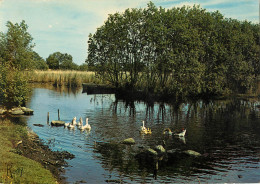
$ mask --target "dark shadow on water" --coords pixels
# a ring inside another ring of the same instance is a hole
[[[220,172],[226,172],[229,168],[229,162],[236,163],[241,157],[254,157],[250,162],[254,168],[254,164],[259,164],[259,159],[256,155],[260,150],[260,109],[255,107],[259,104],[258,99],[244,99],[232,98],[225,100],[194,101],[175,105],[164,103],[147,103],[139,101],[132,101],[117,99],[110,105],[115,115],[122,111],[127,112],[128,116],[133,117],[137,116],[140,103],[143,107],[146,121],[154,121],[152,127],[158,127],[155,122],[164,122],[163,129],[154,131],[155,136],[153,138],[157,140],[149,144],[149,147],[155,147],[159,142],[166,141],[165,149],[169,151],[172,150],[177,150],[176,154],[166,157],[161,160],[147,160],[146,156],[140,157],[136,160],[136,156],[142,151],[144,145],[132,146],[126,146],[115,143],[102,143],[94,150],[103,156],[95,158],[102,160],[103,166],[109,170],[117,170],[126,174],[135,175],[142,171],[153,173],[155,178],[158,176],[170,176],[175,177],[179,175],[191,176],[195,174],[205,174],[216,175]],[[175,137],[166,137],[162,135],[162,131],[166,126],[175,131],[182,127],[187,128],[187,133],[186,140],[181,140]],[[203,155],[198,158],[182,154],[186,150],[195,150]]]

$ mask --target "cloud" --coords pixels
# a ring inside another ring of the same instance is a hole
[[[258,23],[258,14],[259,10],[257,6],[257,2],[254,0],[239,0],[235,1],[231,0],[213,0],[211,1],[204,1],[201,3],[202,7],[207,9],[209,11],[214,11],[218,10],[227,18],[231,18],[241,20],[246,20],[251,21],[255,23]]]
[[[181,7],[185,6],[188,7],[186,6],[193,7],[195,3],[196,6],[196,3],[188,2],[183,2],[179,3],[173,6],[176,7]]]

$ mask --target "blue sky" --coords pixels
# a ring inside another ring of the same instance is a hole
[[[88,35],[91,33],[95,33],[96,29],[102,25],[107,18],[108,14],[112,14],[116,12],[122,12],[127,8],[144,8],[150,0],[0,0],[0,31],[5,32],[6,30],[6,22],[10,21],[14,23],[20,23],[23,19],[29,27],[28,31],[34,39],[33,41],[36,45],[34,49],[41,56],[45,59],[51,54],[58,51],[64,53],[72,54],[74,63],[80,64],[84,63],[87,56],[87,47]],[[210,12],[218,10],[227,18],[232,18],[240,20],[247,20],[255,23],[259,23],[259,2],[256,0],[188,0],[184,1],[178,0],[153,0],[152,2],[157,6],[161,6],[165,8],[180,7],[184,5],[194,6],[194,4],[198,4],[203,8]]]

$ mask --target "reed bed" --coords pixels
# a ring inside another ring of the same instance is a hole
[[[85,71],[61,70],[54,70],[42,71],[36,70],[34,71],[30,71],[28,72],[29,82],[34,83],[50,83],[57,86],[79,87],[82,86],[82,83],[96,83],[98,84],[102,82],[97,78],[96,77],[94,72],[89,71]]]

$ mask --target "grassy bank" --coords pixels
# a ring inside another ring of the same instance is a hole
[[[46,169],[39,163],[31,159],[25,157],[19,154],[15,148],[22,146],[24,141],[28,140],[30,136],[29,135],[26,126],[18,125],[14,124],[8,120],[0,120],[0,161],[0,183],[57,183],[56,180],[50,171]]]
[[[37,71],[30,71],[28,72],[29,80],[30,82],[37,83],[49,83],[53,84],[57,86],[64,86],[75,87],[79,87],[83,84],[81,83],[101,83],[101,81],[95,77],[95,73],[94,72],[86,71],[80,71],[60,70],[55,70],[41,71],[35,70]]]

